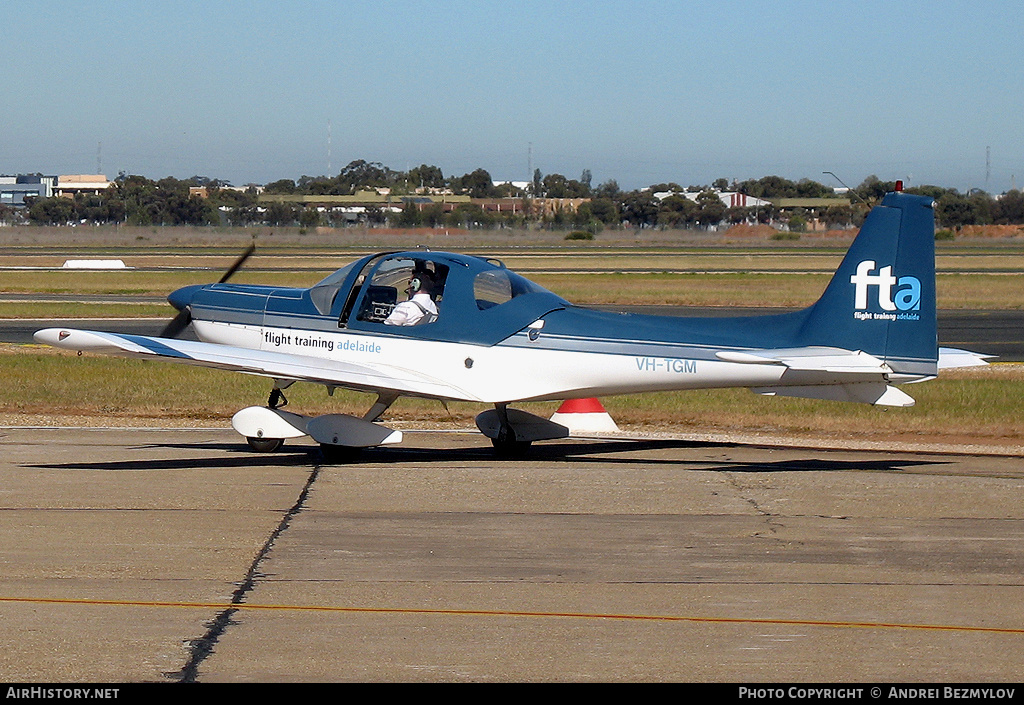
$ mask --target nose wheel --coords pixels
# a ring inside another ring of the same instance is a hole
[[[250,448],[256,452],[263,453],[271,453],[276,451],[282,447],[284,443],[284,439],[278,438],[265,438],[247,437],[246,441]]]
[[[247,436],[246,441],[248,445],[253,451],[261,453],[271,453],[277,451],[284,445],[284,438],[269,438],[260,436]],[[273,410],[279,409],[287,405],[288,401],[284,395],[283,391],[283,387],[289,386],[288,384],[280,385],[276,383],[269,395],[267,403],[267,408]],[[258,431],[262,434],[262,428]]]

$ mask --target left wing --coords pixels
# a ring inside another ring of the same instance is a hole
[[[304,381],[371,392],[394,392],[403,395],[476,401],[477,399],[460,388],[410,369],[390,364],[361,362],[357,363],[193,341],[62,328],[38,330],[34,335],[36,342],[74,351],[87,351],[116,356],[150,359],[235,371],[285,381]]]

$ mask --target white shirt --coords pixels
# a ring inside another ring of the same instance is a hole
[[[400,325],[409,326],[418,324],[428,314],[436,316],[438,312],[435,304],[428,294],[420,292],[416,294],[409,300],[398,304],[384,322],[388,325]]]

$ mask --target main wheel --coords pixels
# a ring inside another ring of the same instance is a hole
[[[521,457],[527,454],[531,446],[532,441],[523,441],[507,440],[491,439],[496,454],[500,457],[510,458]]]
[[[257,452],[264,453],[270,453],[276,451],[284,445],[284,439],[274,438],[265,438],[247,437],[246,440],[251,449]]]
[[[342,464],[351,463],[357,461],[364,448],[358,447],[320,443],[321,449],[325,462],[333,464]]]

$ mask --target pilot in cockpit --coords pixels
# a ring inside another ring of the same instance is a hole
[[[409,281],[409,285],[405,292],[408,297],[407,301],[398,304],[384,321],[385,325],[392,325],[411,326],[436,321],[438,314],[438,309],[432,298],[433,289],[435,284],[433,274],[427,269],[415,271]]]

